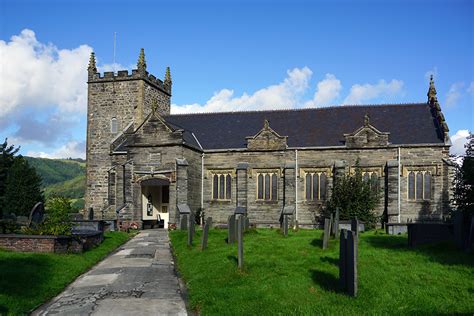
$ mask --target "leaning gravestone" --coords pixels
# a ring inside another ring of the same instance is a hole
[[[328,245],[328,243],[330,235],[330,227],[331,227],[330,223],[330,219],[326,218],[325,217],[324,224],[324,229],[323,242],[322,249],[327,249]]]
[[[182,214],[184,215],[180,215],[180,230],[187,230],[188,228],[188,214]]]
[[[244,257],[243,259],[244,254],[243,249],[243,242],[244,224],[244,220],[242,216],[241,215],[238,219],[237,224],[237,231],[238,251],[238,268],[241,269],[243,268],[243,263]]]
[[[209,229],[212,222],[212,218],[210,217],[208,217],[205,222],[203,229],[202,246],[202,248],[200,249],[204,250],[207,248],[208,238]]]
[[[246,215],[245,218],[245,225],[244,230],[246,231],[248,230],[250,226],[250,222],[248,217]]]
[[[351,220],[351,231],[353,231],[357,237],[359,234],[359,222],[357,218],[356,216],[356,218]]]
[[[181,229],[186,230],[188,226],[187,227],[187,222],[191,213],[191,211],[188,205],[186,204],[178,204],[177,206],[179,214],[180,228]]]
[[[351,296],[356,297],[357,295],[358,284],[357,281],[357,270],[358,244],[357,237],[353,231],[342,229],[340,233],[340,244],[339,273],[339,281],[341,288],[345,291]]]
[[[339,207],[336,207],[336,210],[334,220],[333,226],[332,228],[333,232],[333,236],[335,236],[335,238],[338,238],[339,230],[339,216],[340,210],[339,212]]]
[[[234,215],[230,215],[228,218],[228,244],[232,244],[235,242],[236,232],[236,224],[235,213]]]
[[[191,213],[189,217],[188,232],[188,246],[192,246],[193,237],[195,228],[195,221],[193,213],[192,215]]]
[[[29,227],[36,228],[43,221],[44,217],[44,205],[41,201],[35,204],[30,213],[28,225]]]

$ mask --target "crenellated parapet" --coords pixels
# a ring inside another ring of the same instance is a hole
[[[151,74],[146,69],[146,63],[143,49],[142,48],[137,64],[137,69],[133,69],[131,73],[127,70],[119,70],[117,73],[113,72],[107,72],[101,73],[97,72],[96,62],[94,53],[92,51],[88,68],[88,83],[107,82],[135,80],[145,80],[147,83],[171,96],[172,92],[172,87],[171,76],[169,67],[167,67],[164,81]]]
[[[444,116],[441,110],[441,107],[438,101],[437,96],[437,92],[434,84],[433,75],[431,75],[430,80],[430,84],[429,89],[427,94],[428,98],[428,104],[430,105],[433,115],[436,119],[439,125],[444,137],[445,142],[449,144],[449,129]]]

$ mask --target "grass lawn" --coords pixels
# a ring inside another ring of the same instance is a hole
[[[177,259],[178,269],[188,288],[191,308],[204,314],[255,315],[324,314],[353,315],[368,314],[391,315],[410,314],[474,314],[474,255],[461,252],[449,245],[426,246],[415,249],[407,248],[407,236],[390,236],[379,231],[361,233],[359,245],[359,293],[357,298],[348,297],[338,290],[338,242],[331,240],[329,249],[322,251],[322,230],[303,230],[291,232],[286,239],[274,229],[260,229],[247,232],[244,238],[244,272],[237,269],[237,245],[227,245],[225,241],[227,234],[226,230],[211,229],[209,235],[208,250],[200,251],[200,230],[195,238],[195,246],[189,249],[186,243],[186,232],[172,231],[170,236]]]
[[[82,254],[54,254],[20,253],[0,250],[0,315],[22,315],[27,314],[34,308],[50,299],[59,293],[76,278],[87,270],[119,246],[129,239],[129,234],[121,232],[106,232],[104,242],[99,246]]]

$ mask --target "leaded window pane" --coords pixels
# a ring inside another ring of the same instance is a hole
[[[363,181],[367,183],[369,180],[369,174],[370,173],[366,172],[364,173],[363,174]]]
[[[273,200],[277,200],[277,195],[278,197],[277,190],[277,183],[278,181],[277,176],[278,175],[274,174],[272,176],[272,192],[271,199]]]
[[[430,200],[431,198],[431,174],[427,172],[427,173],[424,174],[424,199],[426,200]]]
[[[372,173],[370,181],[372,191],[373,190],[377,190],[378,188],[378,177],[376,173]]]
[[[270,198],[270,176],[271,175],[267,174],[265,176],[265,200],[269,200]]]
[[[228,174],[226,177],[226,199],[231,199],[231,186],[232,182],[231,180],[231,176]]]
[[[264,175],[260,174],[258,176],[258,196],[257,194],[258,199],[263,199],[263,176]]]
[[[218,175],[214,175],[213,178],[213,199],[217,199],[218,197]]]
[[[326,198],[326,194],[327,178],[325,173],[322,173],[320,176],[320,198],[321,200],[325,200]]]
[[[315,173],[313,176],[313,200],[318,200],[319,198],[319,175]]]
[[[306,176],[306,200],[311,200],[312,184],[311,174],[307,173]]]
[[[219,180],[220,181],[219,186],[219,199],[224,199],[225,183],[225,179],[224,175],[220,175]]]
[[[408,197],[410,200],[414,200],[415,198],[415,174],[414,172],[410,172],[408,176]]]
[[[419,171],[416,175],[416,200],[422,200],[423,198],[423,174],[420,172]]]

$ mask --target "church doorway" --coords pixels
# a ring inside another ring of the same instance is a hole
[[[142,202],[142,212],[143,228],[168,228],[169,216],[169,182],[168,180],[153,178],[141,182]]]

